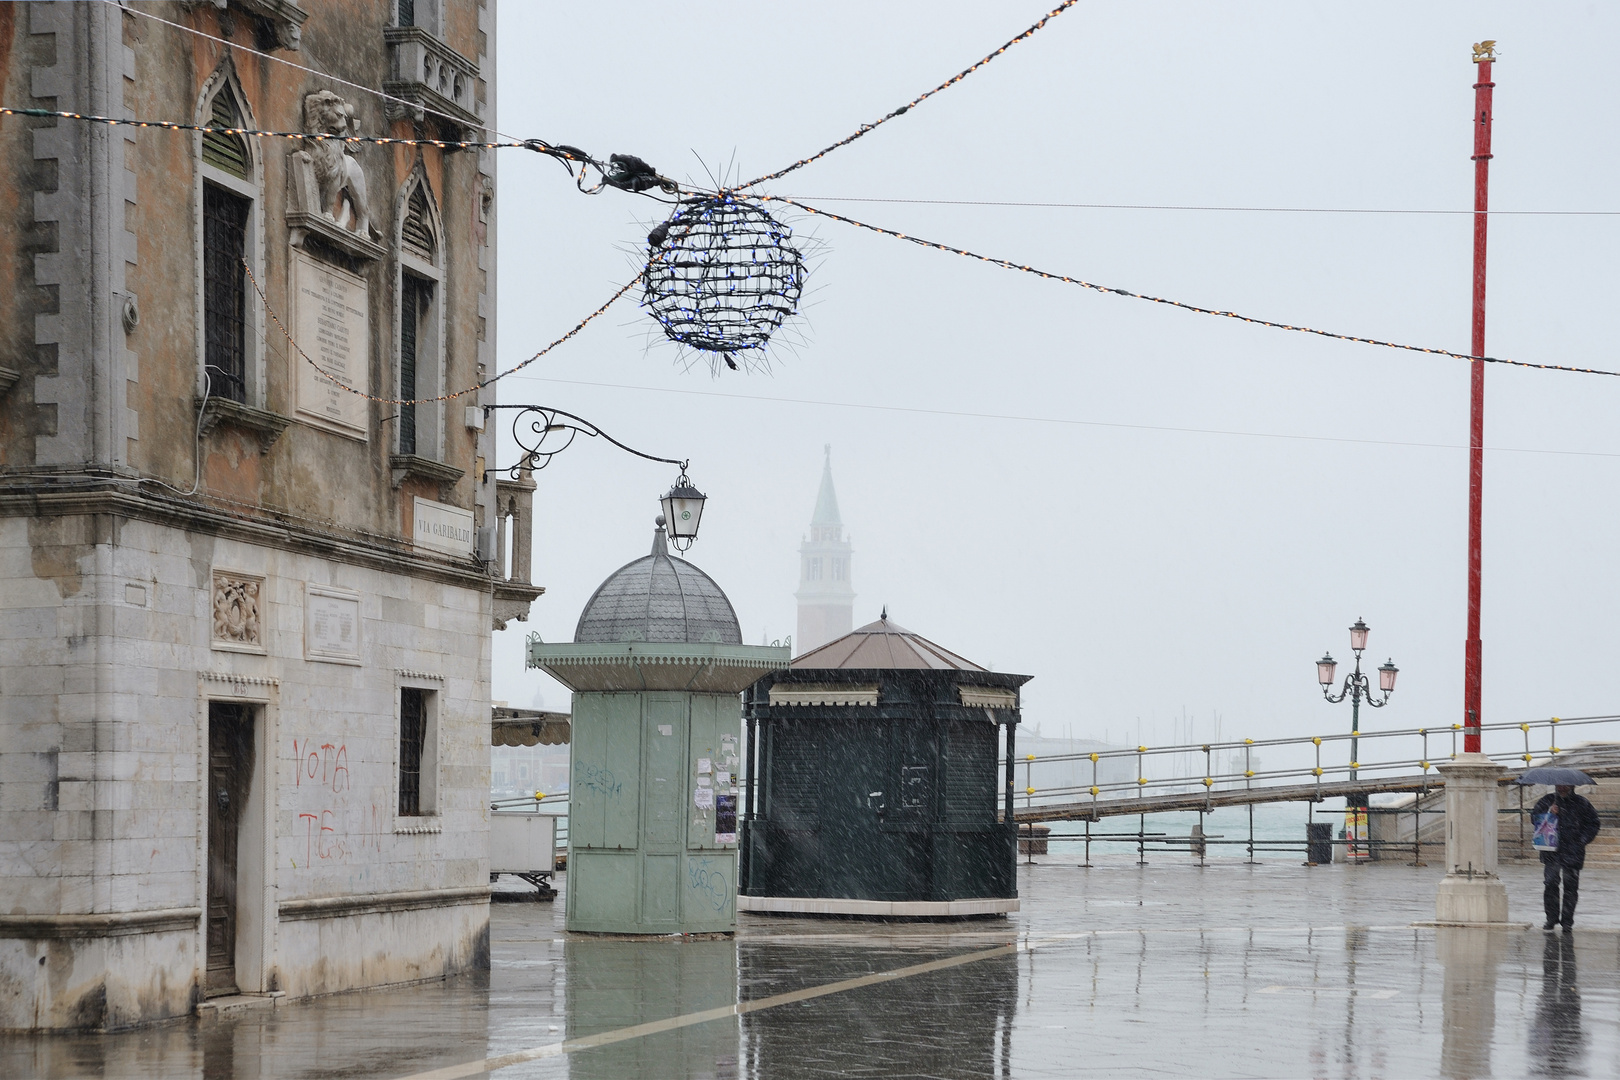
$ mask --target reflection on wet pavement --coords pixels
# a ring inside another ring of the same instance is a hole
[[[1585,1075],[1586,1038],[1582,1026],[1582,1008],[1581,993],[1577,978],[1577,960],[1574,937],[1561,934],[1550,934],[1544,939],[1541,982],[1532,1029],[1529,1055],[1532,1075],[1557,1077]],[[1611,1067],[1618,1065],[1611,1057]]]
[[[524,1058],[492,1073],[497,1077],[702,1078],[1180,1076],[1611,1076],[1620,1057],[1620,915],[1615,883],[1593,873],[1582,900],[1583,926],[1573,935],[1412,927],[1431,913],[1437,870],[1381,865],[1304,869],[1287,863],[1202,869],[1168,862],[1141,868],[1124,861],[1088,870],[1052,863],[1022,870],[1023,911],[1004,921],[893,924],[749,917],[735,940],[633,941],[565,935],[559,905],[502,904],[492,909],[495,968],[489,976],[329,998],[109,1036],[0,1038],[0,1075],[8,1077],[480,1077],[504,1055]],[[1539,867],[1505,868],[1515,912],[1538,911]]]

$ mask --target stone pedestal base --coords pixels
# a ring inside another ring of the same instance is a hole
[[[1498,828],[1498,778],[1507,770],[1481,754],[1462,754],[1437,768],[1445,778],[1447,876],[1440,883],[1436,903],[1437,922],[1470,924],[1505,923],[1509,912],[1505,887],[1496,875]]]
[[[1445,924],[1477,924],[1506,923],[1508,918],[1508,901],[1504,884],[1493,874],[1487,877],[1476,873],[1472,878],[1464,874],[1448,874],[1439,885],[1436,902],[1436,921]]]

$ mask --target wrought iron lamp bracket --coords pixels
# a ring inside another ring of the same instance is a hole
[[[1381,708],[1389,703],[1390,691],[1381,691],[1383,698],[1374,698],[1369,677],[1360,671],[1359,666],[1360,657],[1358,653],[1355,671],[1346,676],[1340,693],[1336,695],[1330,693],[1328,687],[1322,687],[1325,701],[1334,704],[1342,702],[1348,698],[1354,703],[1364,703],[1373,708]]]
[[[576,415],[553,407],[534,405],[496,405],[483,405],[486,420],[496,410],[515,410],[512,425],[513,436],[522,454],[516,463],[506,467],[491,465],[484,469],[480,482],[487,482],[489,474],[505,472],[512,480],[520,479],[523,470],[538,471],[548,466],[553,458],[568,448],[580,434],[601,439],[626,452],[651,461],[679,466],[684,480],[689,460],[663,458],[642,452],[619,441],[589,421]]]

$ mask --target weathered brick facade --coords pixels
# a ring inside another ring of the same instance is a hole
[[[182,1014],[219,993],[310,995],[437,976],[487,963],[490,630],[524,614],[539,588],[501,577],[494,532],[528,492],[483,475],[494,433],[479,422],[494,390],[412,408],[345,394],[290,347],[278,318],[308,355],[375,398],[432,397],[477,383],[495,368],[495,157],[489,152],[222,137],[55,119],[9,117],[0,122],[0,821],[0,1029],[120,1027]],[[8,105],[284,131],[336,130],[445,139],[477,138],[492,121],[495,0],[370,0],[183,2],[139,4],[153,19],[102,3],[0,4],[0,91]]]

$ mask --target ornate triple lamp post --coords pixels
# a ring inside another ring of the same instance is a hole
[[[1326,701],[1337,704],[1348,698],[1352,705],[1349,780],[1356,781],[1359,765],[1358,741],[1359,729],[1359,709],[1364,700],[1372,709],[1386,706],[1395,686],[1398,670],[1391,659],[1378,668],[1380,697],[1374,696],[1369,677],[1361,671],[1361,657],[1366,647],[1369,627],[1360,618],[1349,628],[1355,661],[1354,671],[1346,676],[1338,695],[1332,693],[1337,664],[1327,652],[1317,663],[1319,680]],[[1366,837],[1369,796],[1352,792],[1346,798],[1346,827],[1351,846],[1347,851],[1347,858],[1357,861],[1367,858],[1369,854],[1363,846]]]
[[[1352,704],[1352,716],[1349,778],[1354,781],[1357,777],[1358,762],[1359,708],[1363,700],[1373,709],[1387,705],[1395,686],[1398,669],[1390,659],[1377,669],[1382,698],[1374,698],[1369,678],[1361,669],[1362,652],[1366,649],[1369,628],[1360,617],[1357,622],[1349,628],[1355,663],[1354,671],[1346,676],[1340,693],[1335,696],[1330,692],[1335,679],[1337,663],[1327,652],[1317,663],[1319,682],[1322,686],[1325,699],[1330,703],[1340,703],[1348,697]]]

